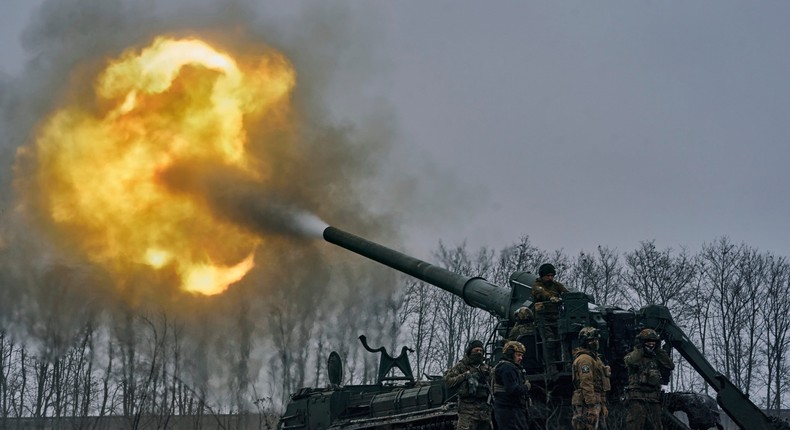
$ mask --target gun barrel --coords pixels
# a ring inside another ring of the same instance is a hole
[[[462,298],[468,305],[485,310],[502,318],[509,318],[511,292],[510,289],[499,287],[479,277],[470,277],[461,275],[399,252],[331,226],[324,229],[323,236],[326,241],[380,263],[442,289]]]

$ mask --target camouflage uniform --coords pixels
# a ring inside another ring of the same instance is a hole
[[[492,369],[487,363],[474,364],[468,354],[449,371],[444,378],[449,388],[458,388],[458,420],[456,429],[471,430],[475,429],[488,430],[492,429],[491,420],[491,410],[489,404],[489,394]],[[467,351],[472,350],[468,347]]]
[[[626,402],[628,406],[628,411],[626,421],[627,429],[631,430],[654,429],[659,430],[663,428],[661,421],[661,390],[663,382],[662,373],[668,374],[674,368],[674,364],[666,351],[656,346],[653,353],[645,350],[642,345],[638,345],[624,359],[628,372],[628,383],[626,397]]]
[[[574,351],[575,359],[572,366],[573,372],[573,381],[575,389],[572,398],[574,413],[572,423],[574,430],[593,430],[598,428],[600,415],[606,404],[606,391],[610,391],[609,373],[597,353],[581,346]]]
[[[532,293],[533,301],[537,303],[542,302],[552,301],[552,299],[561,299],[560,294],[568,292],[567,288],[561,283],[553,280],[548,286],[541,279],[537,279],[534,283],[531,291]]]
[[[518,340],[519,337],[526,335],[534,335],[535,330],[534,325],[532,321],[526,321],[522,322],[518,322],[511,330],[508,337],[508,340]]]
[[[534,335],[535,330],[534,325],[534,314],[526,307],[521,307],[515,312],[514,316],[517,322],[509,332],[508,339],[513,341],[518,340],[519,337],[527,335]]]

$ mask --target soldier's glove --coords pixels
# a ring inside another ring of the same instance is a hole
[[[549,300],[554,303],[558,303],[561,302],[561,298],[557,297],[553,297]]]
[[[602,406],[602,408],[601,413],[604,418],[608,417],[608,413],[609,413],[608,409],[604,403]]]

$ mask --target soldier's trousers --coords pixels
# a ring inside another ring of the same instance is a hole
[[[457,422],[456,426],[456,430],[492,430],[492,426],[490,418],[480,419],[472,415],[468,414],[459,413]]]
[[[556,362],[562,360],[562,348],[558,325],[559,317],[559,311],[544,310],[536,313],[538,317],[537,322],[538,331],[543,341],[543,360],[547,363]]]
[[[508,405],[498,405],[494,404],[494,414],[498,430],[528,430],[529,426],[527,411],[520,407],[515,407]]]
[[[662,430],[663,426],[661,420],[662,411],[660,403],[650,401],[630,399],[627,403],[626,430],[641,430],[645,429]]]
[[[602,408],[602,404],[597,404],[593,405],[574,405],[574,414],[572,420],[572,425],[574,430],[594,430],[598,429]]]

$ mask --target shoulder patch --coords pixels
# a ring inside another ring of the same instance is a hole
[[[591,370],[590,366],[586,364],[585,364],[581,366],[580,369],[582,373],[589,373]]]

